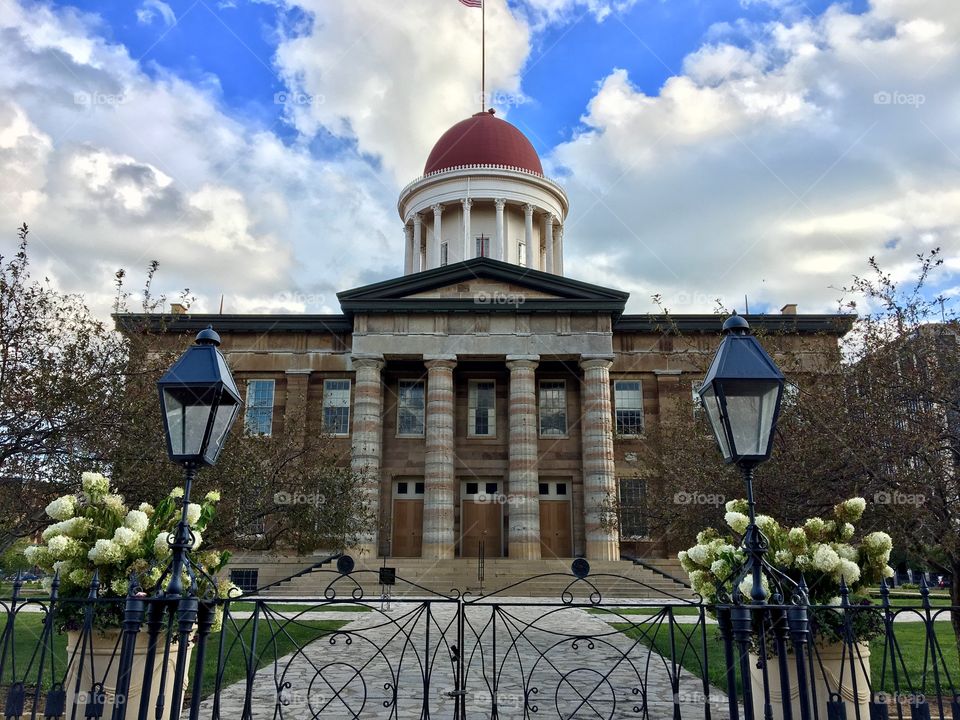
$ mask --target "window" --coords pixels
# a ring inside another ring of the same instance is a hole
[[[526,246],[525,242],[518,241],[517,250],[518,264],[522,266],[526,266],[527,264]]]
[[[422,380],[400,380],[398,386],[397,422],[399,435],[407,435],[418,436],[424,434],[425,384]]]
[[[347,435],[349,431],[350,397],[350,379],[325,379],[324,383],[323,404],[323,426],[326,432],[335,435]]]
[[[230,570],[230,581],[245,593],[252,592],[258,589],[258,569],[254,568],[235,568]]]
[[[648,535],[646,504],[646,480],[639,478],[621,478],[619,483],[620,534],[622,538],[642,538]]]
[[[643,433],[643,400],[640,380],[616,380],[614,385],[615,430],[618,435],[635,436]]]
[[[483,235],[475,237],[475,257],[489,257],[490,253],[490,237]]]
[[[540,381],[539,404],[539,414],[540,436],[564,436],[567,431],[567,418],[565,380]]]
[[[449,247],[447,242],[442,242],[440,246],[440,265],[445,267],[448,263],[448,257]]]
[[[487,380],[471,380],[468,389],[468,436],[496,436],[495,382]]]
[[[264,379],[248,380],[247,386],[245,420],[245,430],[249,435],[271,435],[272,427],[275,381]]]

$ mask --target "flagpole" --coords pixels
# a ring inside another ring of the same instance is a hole
[[[485,16],[486,0],[481,0],[482,18],[482,52],[481,75],[481,113],[485,110],[486,101],[485,92]]]

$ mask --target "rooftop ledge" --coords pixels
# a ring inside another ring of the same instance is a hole
[[[473,164],[469,165],[463,165],[446,168],[422,175],[409,183],[400,191],[401,199],[417,185],[425,181],[441,177],[445,175],[460,174],[471,171],[486,171],[486,174],[496,174],[500,172],[508,172],[534,178],[549,185],[565,199],[567,196],[561,185],[556,181],[542,174],[527,169],[514,166],[491,164]]]

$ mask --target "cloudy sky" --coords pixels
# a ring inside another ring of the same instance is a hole
[[[150,259],[160,261],[157,289],[170,293],[189,286],[199,309],[239,312],[337,312],[336,291],[401,274],[403,234],[395,206],[399,189],[419,174],[431,145],[448,126],[479,109],[479,12],[452,0],[149,0],[54,3],[0,0],[0,253],[15,248],[17,224],[29,223],[36,268],[63,289],[84,291],[100,313],[109,308],[113,272],[125,266],[136,285]],[[915,254],[941,246],[948,262],[939,287],[950,292],[960,281],[960,2],[945,0],[487,0],[487,77],[493,105],[533,141],[550,175],[565,183],[572,204],[564,237],[569,275],[629,290],[634,313],[653,309],[650,296],[658,292],[673,312],[711,310],[716,298],[741,309],[746,294],[754,312],[797,301],[805,312],[832,311],[842,285],[874,255],[895,274],[906,275]]]

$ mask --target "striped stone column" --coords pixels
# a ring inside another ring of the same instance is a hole
[[[535,374],[539,359],[538,355],[522,356],[508,355],[506,365],[510,371],[509,392],[509,472],[507,493],[509,498],[508,541],[510,559],[537,559],[541,558],[538,471],[538,439]]]
[[[364,500],[373,517],[374,527],[362,535],[360,543],[356,549],[366,558],[375,558],[378,553],[378,530],[380,523],[379,503],[382,448],[383,388],[381,377],[384,361],[382,355],[353,355],[352,366],[355,373],[354,388],[353,421],[351,467],[353,472],[361,476]]]
[[[581,420],[584,503],[584,519],[586,539],[586,557],[592,560],[619,560],[619,540],[614,511],[617,495],[614,460],[609,371],[612,364],[612,356],[583,356],[580,361],[584,376],[582,394],[582,415]]]
[[[455,492],[454,457],[454,403],[453,370],[456,365],[456,356],[428,356],[423,359],[428,370],[425,426],[425,491],[424,496],[422,558],[445,559],[454,557],[454,504]]]

